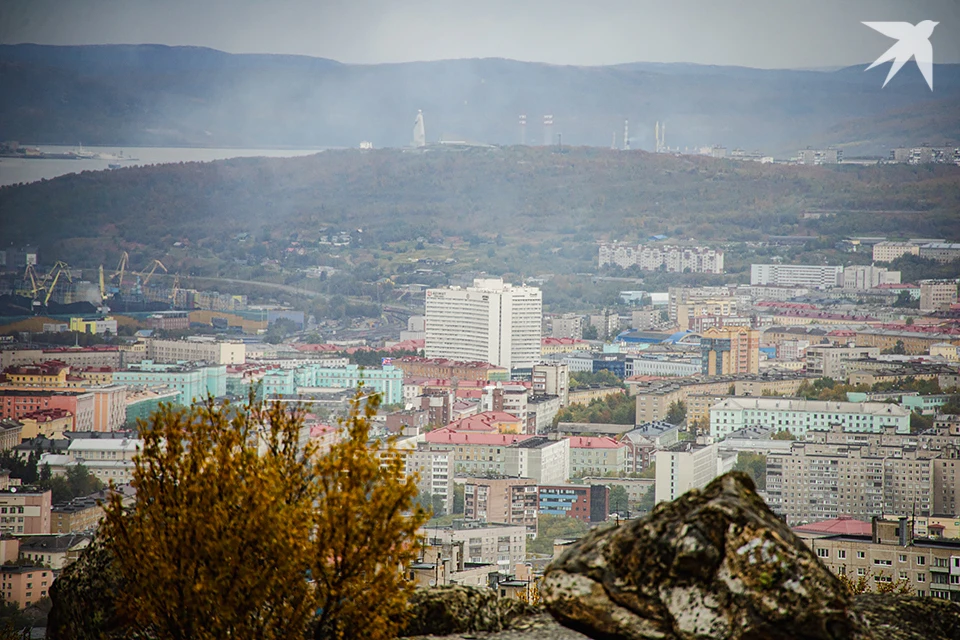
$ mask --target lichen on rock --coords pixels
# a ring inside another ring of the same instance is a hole
[[[513,622],[535,613],[536,609],[516,599],[499,598],[495,590],[458,585],[451,585],[416,591],[411,598],[403,631],[401,637],[424,635],[443,635],[472,632],[495,632],[508,628]]]
[[[616,528],[594,531],[570,548],[548,568],[543,589],[548,610],[562,623],[592,637],[667,640],[719,638],[768,640],[787,639],[830,640],[863,636],[864,626],[843,586],[756,494],[750,477],[736,472],[718,478],[701,491],[691,491],[672,503],[662,503],[648,516]]]

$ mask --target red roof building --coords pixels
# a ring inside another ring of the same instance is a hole
[[[826,535],[864,535],[868,536],[872,535],[872,527],[871,523],[855,519],[850,516],[840,516],[836,518],[793,527],[794,531],[800,533]]]

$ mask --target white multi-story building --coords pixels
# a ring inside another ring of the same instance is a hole
[[[731,470],[737,458],[735,454],[722,457],[716,444],[701,445],[686,441],[675,444],[667,449],[655,451],[656,474],[655,495],[656,502],[673,501],[691,489],[701,489],[718,476]]]
[[[833,288],[840,286],[842,281],[843,266],[827,265],[794,265],[772,264],[751,264],[751,285],[800,286],[818,289]]]
[[[777,397],[736,397],[725,399],[710,408],[710,436],[721,439],[731,432],[755,425],[770,427],[776,431],[787,430],[797,438],[804,438],[808,430],[828,430],[834,425],[840,425],[844,431],[881,433],[886,427],[893,427],[897,433],[910,433],[910,411],[898,405],[875,402],[836,402]]]
[[[504,450],[504,462],[503,471],[504,475],[534,479],[539,484],[549,485],[565,483],[569,477],[570,443],[568,439],[554,440],[538,436],[514,443]]]
[[[871,265],[855,265],[845,267],[842,276],[842,287],[847,290],[868,290],[883,284],[901,284],[901,271],[890,271],[885,268]]]
[[[246,360],[246,345],[240,341],[226,341],[203,337],[192,337],[182,340],[148,339],[147,344],[147,358],[157,363],[198,362],[206,362],[210,364],[231,365],[244,364]]]
[[[418,480],[417,486],[421,493],[428,493],[435,497],[439,496],[443,501],[445,512],[449,514],[453,512],[454,479],[455,473],[453,452],[445,450],[432,450],[422,443],[418,448],[409,452],[405,457],[405,471],[407,475],[417,474]]]
[[[624,268],[639,266],[641,270],[655,271],[664,268],[667,272],[723,273],[724,265],[724,254],[722,250],[705,247],[684,247],[672,245],[661,246],[657,245],[645,246],[640,244],[636,247],[604,244],[599,249],[599,267],[614,265]]]
[[[540,363],[534,366],[532,373],[532,394],[537,395],[554,395],[559,397],[561,406],[567,406],[569,398],[569,366],[563,363]]]
[[[500,569],[512,571],[515,565],[525,563],[527,530],[523,525],[486,524],[469,522],[461,526],[443,527],[427,527],[419,529],[418,534],[434,545],[439,544],[463,543],[465,560],[471,563],[496,564]]]
[[[112,481],[115,484],[129,484],[132,478],[135,465],[133,459],[143,447],[142,440],[137,439],[99,438],[78,438],[71,441],[67,450],[67,454],[74,462],[83,464],[89,472],[106,484]]]
[[[455,287],[426,290],[425,353],[426,358],[446,358],[463,361],[481,361],[508,368],[528,368],[540,360],[542,320],[542,294],[539,288],[506,284],[499,279],[475,279],[473,287]]]

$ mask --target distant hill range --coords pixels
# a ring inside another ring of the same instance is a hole
[[[629,120],[631,148],[653,149],[655,122],[666,122],[666,145],[679,148],[718,145],[786,157],[807,146],[842,145],[847,155],[885,155],[891,147],[924,143],[960,145],[960,65],[936,65],[934,92],[930,91],[912,62],[884,89],[885,65],[865,73],[865,65],[832,71],[773,70],[682,64],[629,64],[599,67],[560,66],[499,59],[481,59],[353,66],[326,59],[281,55],[229,54],[205,48],[144,45],[75,46],[0,45],[0,139],[35,144],[279,147],[356,147],[363,139],[381,148],[409,145],[416,111],[423,110],[428,142],[441,137],[499,144],[520,143],[519,114],[527,115],[526,143],[541,144],[544,140],[543,115],[554,115],[553,142],[560,136],[564,145],[610,146],[614,133],[621,146],[625,119]]]

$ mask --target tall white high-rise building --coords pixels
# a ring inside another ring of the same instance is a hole
[[[425,356],[429,358],[445,358],[462,361],[482,361],[508,368],[528,368],[540,360],[542,305],[542,293],[537,287],[506,285],[501,278],[493,279],[475,279],[472,287],[455,287],[431,289],[426,292],[425,331]]]

